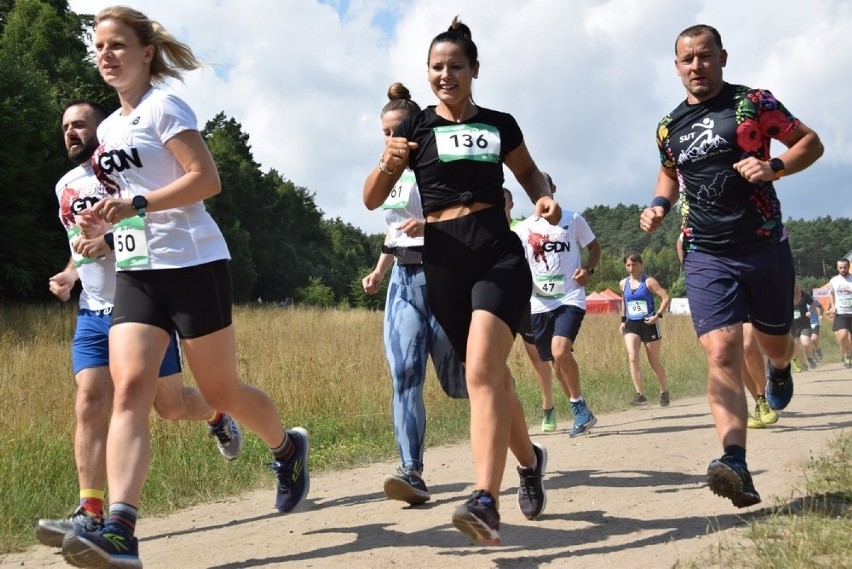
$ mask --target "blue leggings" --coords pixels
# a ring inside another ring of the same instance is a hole
[[[449,396],[455,398],[466,398],[467,394],[463,365],[427,304],[425,275],[421,266],[406,266],[394,265],[386,301],[384,327],[384,345],[392,380],[392,410],[394,429],[403,468],[422,472],[426,424],[426,414],[422,395],[426,371],[427,356],[431,354],[434,367],[442,387]]]

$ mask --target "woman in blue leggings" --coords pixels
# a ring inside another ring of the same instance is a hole
[[[422,504],[431,498],[422,477],[426,419],[422,392],[426,373],[426,360],[430,354],[442,388],[452,398],[467,398],[467,391],[462,363],[429,308],[426,297],[426,283],[422,263],[423,232],[425,222],[413,172],[404,172],[382,207],[389,227],[376,268],[361,281],[366,293],[375,294],[388,269],[393,266],[386,302],[384,324],[384,347],[392,378],[392,409],[394,429],[402,465],[396,474],[386,477],[383,490],[389,499],[400,500],[412,505]],[[411,98],[408,89],[400,83],[393,83],[388,90],[389,101],[381,111],[382,130],[386,139],[404,118],[421,110]]]

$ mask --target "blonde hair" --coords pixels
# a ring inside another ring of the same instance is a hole
[[[203,67],[203,63],[195,57],[190,47],[174,37],[159,23],[150,19],[142,13],[132,8],[125,6],[113,6],[101,10],[97,15],[94,22],[95,26],[105,20],[116,20],[133,29],[142,45],[146,46],[150,45],[154,46],[154,54],[150,64],[151,81],[156,82],[164,82],[167,76],[183,81],[182,72],[194,70]]]

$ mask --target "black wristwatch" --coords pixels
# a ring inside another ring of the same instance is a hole
[[[137,195],[133,197],[131,203],[132,207],[137,210],[138,216],[144,218],[146,215],[146,209],[148,205],[148,201],[143,195]]]
[[[781,159],[777,158],[771,158],[768,162],[772,171],[776,174],[777,178],[779,178],[783,176],[785,172],[785,164]]]
[[[590,276],[594,274],[595,270],[591,265],[587,265],[589,266],[585,266],[584,268]]]

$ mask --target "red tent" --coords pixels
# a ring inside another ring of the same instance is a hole
[[[594,292],[586,296],[586,309],[587,313],[596,314],[607,314],[612,313],[619,314],[622,312],[621,303],[621,297],[617,295],[614,298],[608,295],[601,293]]]
[[[622,295],[611,290],[611,289],[608,288],[606,289],[599,294],[601,294],[610,298],[618,299],[620,302],[622,299]]]

